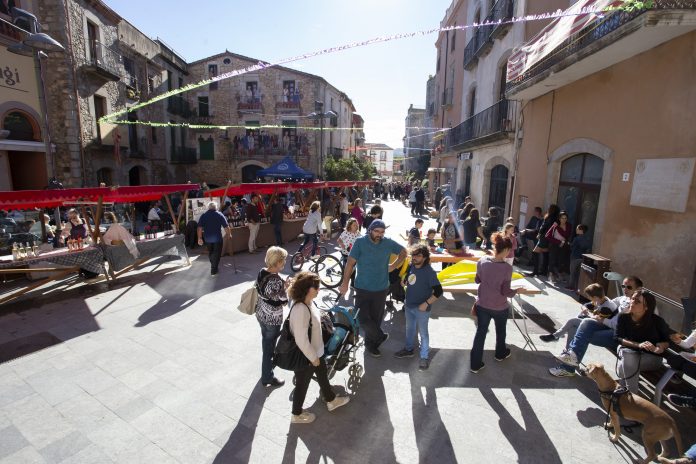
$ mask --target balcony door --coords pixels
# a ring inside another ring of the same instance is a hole
[[[588,228],[589,237],[593,236],[601,188],[604,161],[595,155],[583,153],[571,157],[562,162],[558,191],[557,204],[564,210],[568,212],[569,219],[574,227],[579,224],[585,224]]]
[[[129,186],[136,186],[143,185],[145,180],[144,168],[140,166],[135,166],[130,169],[128,173],[129,177]]]
[[[489,207],[497,207],[504,210],[505,208],[509,171],[507,167],[503,165],[495,165],[491,171],[490,180],[489,198],[488,205]]]

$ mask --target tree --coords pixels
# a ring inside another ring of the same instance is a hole
[[[344,158],[337,160],[331,157],[327,159],[325,166],[326,176],[326,180],[369,180],[376,172],[372,164],[355,156],[348,158]]]

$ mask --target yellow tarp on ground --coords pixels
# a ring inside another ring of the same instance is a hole
[[[475,280],[477,263],[475,262],[463,260],[452,265],[444,269],[438,273],[438,279],[443,287],[451,285],[456,285],[469,283],[473,283]],[[525,277],[514,271],[512,275],[512,280],[523,278]]]

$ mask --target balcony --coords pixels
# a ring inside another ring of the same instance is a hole
[[[189,119],[189,129],[194,130],[194,131],[199,130],[210,131],[210,127],[194,127],[198,125],[203,126],[208,126],[213,125],[214,121],[214,117],[208,114],[198,115],[196,110],[192,110],[192,115]]]
[[[487,23],[500,21],[500,24],[493,24],[477,27],[474,35],[465,48],[464,53],[464,69],[471,69],[480,57],[486,53],[492,46],[495,39],[505,33],[511,25],[509,24],[502,24],[502,22],[512,18],[514,5],[513,0],[498,0],[493,6],[491,11],[483,22]]]
[[[655,47],[676,37],[696,30],[696,0],[654,0],[653,7],[647,10],[626,11],[620,10],[596,19],[575,34],[569,36],[558,46],[541,54],[537,62],[517,74],[506,84],[506,95],[518,99],[532,99],[586,77]],[[533,46],[534,42],[529,42],[513,54],[513,58],[526,47]]]
[[[261,101],[263,97],[261,94],[257,96],[249,96],[239,97],[238,102],[237,109],[239,113],[262,113],[263,109]]]
[[[449,131],[446,137],[446,146],[445,151],[471,148],[507,138],[515,130],[517,109],[517,102],[505,99],[503,99],[492,106],[474,115]]]
[[[181,147],[172,147],[170,164],[193,164],[197,163],[197,153],[195,148]]]
[[[189,118],[194,115],[194,113],[189,102],[185,99],[179,95],[175,95],[167,98],[168,103],[167,107],[167,111],[172,114],[180,116],[184,118]]]
[[[90,45],[90,52],[91,56],[89,62],[84,66],[85,71],[109,81],[118,81],[122,79],[123,72],[122,65],[122,56],[98,41],[93,41]]]
[[[301,114],[301,107],[300,102],[303,96],[298,92],[293,93],[280,95],[276,97],[276,114]]]
[[[314,134],[309,135],[304,132],[298,132],[292,139],[285,140],[276,133],[270,133],[264,132],[254,136],[242,134],[230,135],[231,139],[231,143],[232,155],[234,159],[247,159],[251,158],[262,159],[267,161],[272,158],[276,158],[280,159],[285,156],[290,156],[296,159],[300,157],[309,157],[310,153],[310,137],[314,137]],[[253,139],[253,144],[248,140],[251,136]]]

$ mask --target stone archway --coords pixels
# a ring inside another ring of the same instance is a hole
[[[254,182],[256,179],[256,172],[261,169],[265,169],[266,167],[263,163],[256,161],[250,160],[239,164],[237,167],[238,169],[238,173],[243,183]]]
[[[509,178],[511,169],[511,165],[509,160],[501,156],[493,156],[487,160],[484,166],[481,188],[480,210],[482,214],[491,206],[500,206],[498,205],[490,205],[491,195],[491,191],[492,175],[493,171],[496,167],[501,166],[496,173],[499,174],[503,167],[507,170],[507,181],[505,185],[505,200],[502,208],[504,211],[508,211],[509,188],[510,186]],[[496,179],[497,183],[501,181],[501,179]]]
[[[128,178],[130,186],[135,186],[147,184],[146,175],[146,170],[142,166],[136,165],[131,168],[128,172]]]
[[[609,188],[613,166],[613,150],[597,141],[587,138],[577,138],[569,141],[555,149],[550,156],[547,172],[547,184],[545,198],[546,204],[555,203],[558,198],[562,166],[563,162],[579,154],[587,154],[596,156],[603,161],[602,176],[600,187],[599,199],[597,203],[597,209],[593,239],[593,249],[600,249]]]

